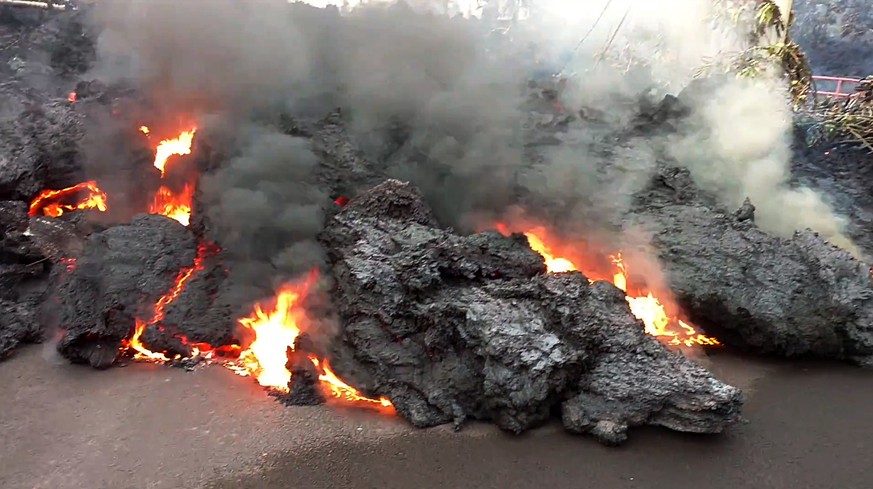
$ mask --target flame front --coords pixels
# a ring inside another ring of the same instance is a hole
[[[163,215],[175,220],[185,226],[189,225],[191,213],[191,207],[193,200],[193,186],[187,183],[179,194],[175,194],[172,190],[165,186],[161,186],[155,193],[149,209],[149,213]]]
[[[574,271],[578,268],[569,260],[565,258],[555,257],[550,247],[545,244],[539,236],[532,231],[524,234],[528,239],[531,249],[543,256],[548,273],[557,273]],[[540,228],[534,231],[538,231],[540,234],[544,234],[544,229]]]
[[[149,213],[163,215],[177,221],[185,226],[189,226],[193,203],[194,191],[193,183],[188,183],[178,192],[165,185],[160,186],[154,195],[149,207]],[[182,131],[178,137],[160,141],[156,147],[154,165],[160,171],[162,180],[166,175],[167,163],[170,156],[177,155],[187,155],[191,154],[194,137],[196,133],[196,127],[188,131]],[[138,130],[149,138],[152,130],[143,124]]]
[[[645,332],[668,344],[676,346],[708,345],[712,346],[720,344],[717,339],[701,334],[690,324],[668,314],[664,306],[652,292],[647,290],[628,290],[628,271],[620,253],[612,257],[612,263],[615,268],[611,278],[613,284],[627,294],[627,301],[634,316],[645,324]],[[549,234],[542,226],[530,228],[524,234],[528,240],[531,249],[543,256],[548,273],[559,273],[579,270],[591,277],[598,277],[594,270],[582,270],[570,259],[555,256],[554,246],[547,244]],[[508,227],[504,224],[497,224],[498,231],[505,235],[509,234]]]
[[[299,285],[286,285],[277,295],[274,306],[270,312],[265,312],[261,304],[256,304],[253,313],[248,317],[239,319],[239,323],[254,334],[254,342],[240,355],[240,360],[248,374],[252,375],[263,386],[286,391],[292,374],[286,367],[288,347],[292,347],[300,332],[298,324],[305,314],[299,304],[301,297],[310,286],[314,276],[309,280]]]
[[[69,211],[93,209],[103,212],[107,211],[107,196],[97,185],[95,181],[88,181],[60,190],[47,190],[40,193],[31,203],[29,209],[29,216],[34,217],[40,214],[51,217],[58,217]],[[64,204],[63,200],[84,194],[84,198],[80,199],[77,204]]]
[[[170,139],[162,140],[158,145],[155,152],[154,166],[161,172],[162,178],[165,172],[167,160],[174,155],[182,156],[191,154],[193,141],[194,136],[196,132],[196,127],[188,131],[183,131],[178,137]],[[147,135],[151,134],[149,128],[145,126],[141,126],[140,131]]]
[[[301,331],[300,326],[306,313],[300,303],[317,279],[317,271],[313,271],[306,280],[300,283],[286,285],[279,291],[271,307],[267,308],[260,303],[255,305],[254,310],[250,316],[239,319],[240,325],[252,332],[255,339],[247,349],[242,352],[239,363],[243,366],[239,373],[255,377],[260,385],[284,392],[288,392],[292,374],[286,367],[288,359],[287,350],[294,347],[295,342]],[[364,396],[356,389],[339,379],[331,369],[327,361],[310,354],[309,359],[313,363],[325,393],[336,399],[355,404],[361,404],[393,409],[391,402],[386,398],[373,399]]]
[[[322,363],[314,356],[309,357],[316,369],[320,371],[319,379],[335,398],[343,399],[350,402],[362,402],[376,404],[385,408],[392,408],[393,406],[390,400],[384,397],[377,399],[368,398],[361,395],[358,391],[341,380],[334,374],[329,365],[327,359]]]

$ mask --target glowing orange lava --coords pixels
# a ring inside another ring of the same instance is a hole
[[[194,187],[193,183],[188,183],[178,192],[167,186],[161,186],[155,193],[149,206],[149,213],[163,215],[175,220],[186,226],[190,224],[194,193]],[[154,166],[160,170],[162,180],[166,175],[166,164],[171,155],[191,155],[193,140],[197,128],[188,131],[184,131],[176,138],[162,140],[155,148],[155,155]],[[147,136],[152,135],[149,127],[143,125],[137,130]]]
[[[254,340],[240,356],[240,360],[248,374],[252,375],[262,386],[275,388],[286,392],[292,373],[286,368],[288,347],[292,347],[300,332],[299,324],[304,316],[304,310],[299,306],[299,302],[317,277],[313,274],[303,283],[286,285],[278,292],[274,304],[269,312],[265,312],[263,304],[257,303],[251,315],[238,320],[239,324],[254,333]]]
[[[136,317],[134,332],[129,340],[124,340],[122,344],[123,349],[135,350],[134,359],[148,359],[160,361],[166,361],[171,360],[164,353],[151,351],[141,343],[140,339],[147,326],[156,325],[164,319],[166,307],[174,301],[181,293],[186,283],[195,272],[203,269],[203,263],[208,253],[213,251],[209,245],[200,245],[192,267],[187,267],[180,270],[174,282],[174,286],[155,303],[154,312],[150,320],[146,321]]]
[[[68,102],[73,103],[75,103],[77,100],[77,92],[73,91],[68,94],[68,99],[67,97]]]
[[[29,214],[32,218],[40,214],[52,217],[58,217],[68,211],[91,209],[95,209],[103,212],[107,210],[107,196],[97,185],[95,181],[88,181],[60,190],[47,190],[40,193],[30,204]],[[84,194],[84,198],[75,204],[64,204],[63,201]]]
[[[182,156],[191,154],[193,139],[196,132],[196,127],[188,131],[183,131],[178,137],[161,141],[156,148],[155,155],[154,165],[161,173],[163,178],[167,161],[171,156],[176,155]],[[140,131],[147,135],[151,134],[147,126],[141,126]]]
[[[251,344],[240,356],[240,363],[244,369],[238,373],[252,376],[263,386],[287,393],[292,374],[287,368],[287,350],[294,347],[294,343],[301,331],[300,326],[305,314],[300,302],[317,280],[317,271],[313,271],[305,281],[284,286],[278,293],[272,306],[268,309],[260,303],[255,305],[254,310],[250,316],[239,319],[239,323],[253,333],[255,338]],[[322,361],[310,354],[309,359],[313,363],[325,393],[336,399],[356,404],[360,403],[393,409],[391,402],[386,398],[373,399],[364,396],[356,389],[339,379],[331,369],[326,360]]]
[[[545,244],[539,236],[544,234],[544,228],[536,228],[524,234],[528,239],[529,245],[532,250],[543,256],[548,272],[553,273],[558,273],[578,270],[577,267],[568,259],[559,257],[555,257],[551,248]]]
[[[323,363],[313,356],[309,357],[316,369],[320,371],[319,379],[335,398],[342,399],[351,402],[363,402],[375,404],[387,408],[393,407],[391,401],[384,397],[377,399],[368,398],[360,395],[359,391],[350,386],[338,378],[330,368],[327,359]]]
[[[176,194],[166,186],[161,186],[155,193],[149,209],[149,213],[163,215],[175,220],[186,226],[189,225],[194,192],[192,185],[186,184],[180,193]]]
[[[612,264],[615,268],[611,278],[612,283],[627,294],[627,300],[632,313],[645,324],[645,332],[668,344],[689,346],[696,345],[720,345],[717,339],[698,333],[694,327],[679,318],[670,316],[661,302],[649,290],[628,290],[628,275],[627,268],[620,253],[612,257]],[[546,243],[556,242],[543,227],[530,227],[523,234],[527,237],[531,249],[542,255],[549,273],[559,273],[579,270],[589,277],[599,277],[595,270],[580,270],[579,266],[569,259],[556,256],[555,247]],[[505,224],[497,224],[498,231],[505,235],[510,234]]]

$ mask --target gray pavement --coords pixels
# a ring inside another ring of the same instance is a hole
[[[286,408],[267,396],[251,381],[216,366],[190,372],[142,363],[101,372],[66,364],[54,358],[46,347],[30,347],[0,365],[0,489],[39,488],[56,489],[275,488],[554,488],[869,489],[873,486],[873,373],[842,365],[775,363],[721,354],[709,360],[709,367],[722,378],[747,390],[746,422],[721,436],[689,436],[652,428],[633,431],[629,444],[619,448],[605,448],[586,438],[566,435],[556,426],[549,426],[520,437],[508,436],[489,426],[475,423],[458,434],[445,427],[416,431],[400,420],[362,412],[324,408]]]

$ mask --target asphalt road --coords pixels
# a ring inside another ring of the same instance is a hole
[[[746,422],[721,436],[688,436],[653,428],[632,431],[630,442],[621,448],[605,448],[586,438],[563,434],[558,426],[550,426],[516,438],[484,425],[472,425],[458,434],[446,428],[416,431],[399,420],[367,413],[323,408],[285,408],[264,394],[251,381],[214,366],[193,372],[142,364],[100,372],[59,362],[43,347],[31,347],[0,365],[0,489],[89,489],[242,488],[379,488],[547,488],[868,489],[873,485],[873,373],[841,365],[766,362],[722,354],[712,359],[710,367],[723,379],[747,390]]]

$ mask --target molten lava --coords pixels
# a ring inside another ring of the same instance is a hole
[[[668,314],[663,304],[648,290],[629,290],[627,267],[620,254],[612,257],[612,263],[615,268],[611,278],[612,283],[627,294],[627,300],[632,313],[645,324],[645,332],[670,345],[708,345],[712,346],[721,344],[716,339],[697,332],[695,328],[686,322]],[[525,233],[531,249],[543,256],[549,274],[580,270],[579,266],[569,259],[556,256],[555,246],[546,243],[555,241],[546,231],[543,226],[529,228]],[[509,234],[509,227],[504,224],[497,224],[498,231],[505,235]],[[587,277],[599,277],[595,269],[581,270]]]
[[[532,250],[543,256],[548,272],[553,273],[558,273],[578,270],[577,267],[569,260],[565,258],[555,257],[551,248],[545,244],[539,236],[546,234],[543,228],[537,228],[525,234],[528,239],[529,245]]]
[[[193,141],[194,136],[196,132],[196,127],[188,131],[183,131],[178,137],[161,141],[156,148],[155,155],[154,166],[161,171],[162,178],[164,175],[167,161],[171,156],[176,155],[182,156],[191,154]],[[151,134],[149,128],[145,126],[141,126],[140,131],[147,135]]]
[[[166,186],[161,186],[155,193],[148,213],[164,215],[179,222],[185,226],[189,225],[194,192],[192,185],[186,184],[181,192],[176,194]]]
[[[153,316],[147,321],[136,318],[134,332],[129,340],[124,340],[122,346],[124,350],[135,350],[134,359],[149,359],[159,361],[167,361],[171,360],[164,353],[151,351],[141,343],[140,338],[148,326],[156,325],[164,319],[166,307],[172,303],[181,293],[187,281],[192,277],[195,272],[203,269],[203,262],[208,254],[212,253],[216,250],[210,245],[200,245],[192,267],[187,267],[180,270],[174,282],[174,286],[155,303]]]
[[[69,93],[67,98],[68,102],[73,103],[75,103],[77,100],[77,92],[75,91],[73,91]]]
[[[77,259],[75,258],[61,258],[59,262],[63,264],[66,266],[66,270],[68,273],[74,271],[77,265]]]
[[[237,321],[254,334],[254,340],[246,351],[241,354],[240,359],[247,372],[255,378],[262,386],[274,388],[278,390],[287,390],[291,374],[286,367],[287,358],[286,349],[293,346],[300,331],[298,324],[304,316],[304,311],[298,304],[316,278],[314,275],[302,284],[287,285],[280,290],[275,300],[275,304],[270,312],[265,312],[261,303],[256,304],[251,315]]]
[[[175,220],[186,226],[189,225],[193,202],[194,192],[194,183],[188,183],[178,192],[167,186],[161,186],[155,193],[149,207],[149,213],[163,215]],[[162,180],[166,175],[166,164],[171,155],[187,155],[191,154],[194,136],[196,132],[196,127],[188,131],[182,131],[178,137],[160,141],[155,149],[155,155],[154,166],[160,170]],[[138,131],[147,136],[151,136],[151,130],[146,126],[140,126]]]
[[[30,204],[29,215],[35,218],[41,211],[44,216],[58,217],[68,211],[94,209],[104,212],[107,210],[107,196],[97,185],[95,181],[88,181],[60,190],[47,190],[40,193]],[[65,205],[64,201],[76,200],[75,197],[79,197],[78,203]]]
[[[319,379],[327,388],[334,397],[351,402],[362,402],[376,404],[382,407],[389,408],[393,407],[391,401],[384,397],[377,399],[368,398],[360,395],[359,391],[350,386],[338,378],[330,368],[327,359],[322,364],[315,356],[309,356],[310,360],[319,372]]]
[[[288,385],[292,375],[286,366],[288,348],[293,348],[296,340],[301,331],[300,324],[304,318],[305,312],[300,303],[317,279],[317,271],[313,271],[306,280],[300,283],[286,285],[278,293],[273,304],[268,310],[260,303],[255,305],[254,310],[250,316],[239,319],[239,323],[254,334],[254,341],[240,356],[240,362],[243,368],[240,374],[253,376],[263,386],[283,392],[288,392]],[[384,407],[393,409],[391,402],[386,398],[373,399],[362,395],[359,391],[339,379],[330,368],[326,360],[322,361],[310,354],[309,358],[318,373],[318,377],[326,394],[343,401]]]

